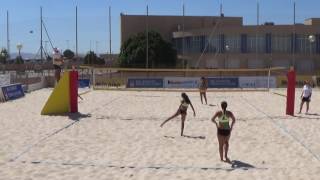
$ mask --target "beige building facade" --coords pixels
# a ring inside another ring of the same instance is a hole
[[[140,32],[145,32],[147,28],[159,32],[164,39],[173,43],[178,53],[179,62],[178,66],[185,68],[228,68],[232,69],[237,68],[256,68],[281,67],[289,67],[294,65],[297,70],[300,74],[313,74],[317,73],[320,67],[320,18],[313,18],[305,20],[304,24],[286,25],[276,25],[269,22],[259,26],[253,25],[243,25],[243,17],[192,16],[159,16],[127,15],[121,14],[121,42],[123,42],[131,36]]]

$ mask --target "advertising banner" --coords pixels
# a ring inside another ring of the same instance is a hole
[[[167,77],[165,78],[164,79],[164,87],[167,88],[198,88],[198,84],[200,80],[200,78],[186,77]]]
[[[304,81],[314,82],[313,81],[312,76],[304,75],[297,75],[296,78],[296,86],[299,87],[303,87],[304,83]],[[287,76],[277,76],[276,80],[277,82],[277,87],[287,87]]]
[[[6,100],[7,101],[16,99],[24,96],[25,95],[21,84],[14,84],[10,85],[1,87],[3,94]]]
[[[246,77],[239,77],[239,87],[242,88],[268,88],[268,77],[266,76],[248,76]],[[271,76],[269,80],[270,82],[269,81],[270,88],[276,88],[276,77]]]
[[[208,88],[238,88],[239,86],[239,79],[236,77],[219,77],[215,78],[211,77],[212,78],[208,78]]]
[[[161,78],[129,78],[127,82],[127,88],[163,88],[163,79]]]
[[[10,74],[0,74],[0,86],[10,85]]]
[[[78,82],[78,88],[83,88],[90,87],[90,79],[79,79]]]

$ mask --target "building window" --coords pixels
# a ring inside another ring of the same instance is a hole
[[[247,52],[250,53],[256,53],[254,52],[261,53],[265,53],[266,45],[266,40],[265,35],[257,35],[259,36],[253,35],[248,35],[247,40]]]
[[[292,45],[291,40],[292,38],[290,34],[272,34],[272,52],[275,53],[291,53],[292,49]]]
[[[228,52],[233,53],[240,53],[241,51],[241,36],[239,35],[235,35],[235,34],[233,35],[226,35],[225,38],[225,45],[228,45],[229,49]]]
[[[310,42],[309,37],[309,35],[304,35],[298,34],[296,39],[297,53],[300,54],[312,54],[316,53],[316,44],[317,46],[316,42]]]
[[[215,53],[219,51],[219,37],[216,35],[212,36],[208,36],[204,39],[206,39],[206,43],[208,47],[207,48],[206,52],[211,53]]]

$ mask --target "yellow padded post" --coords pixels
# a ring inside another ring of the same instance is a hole
[[[41,112],[41,115],[55,115],[59,114],[68,113],[70,109],[70,84],[69,86],[70,77],[69,72],[64,72],[63,76],[62,77],[55,88],[54,89],[46,103]]]

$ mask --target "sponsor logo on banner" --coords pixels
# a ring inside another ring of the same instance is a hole
[[[12,84],[14,85],[10,85],[1,87],[2,89],[3,94],[6,100],[7,101],[16,99],[24,96],[24,92],[21,84]]]
[[[239,79],[236,77],[218,77],[220,78],[216,77],[218,78],[208,78],[208,88],[238,88],[239,86]]]
[[[127,84],[127,88],[163,88],[163,79],[161,78],[129,78]]]
[[[81,88],[90,87],[90,79],[79,79],[78,82],[78,87]]]
[[[3,86],[11,84],[10,83],[10,74],[1,74],[0,77],[0,86]]]
[[[239,87],[242,88],[268,88],[268,77],[264,76],[263,77],[259,76],[249,76],[247,77],[239,77]],[[276,88],[276,77],[271,76],[269,80],[269,87],[272,88]]]
[[[166,77],[164,80],[164,87],[167,88],[198,88],[198,85],[200,78],[182,77]]]

